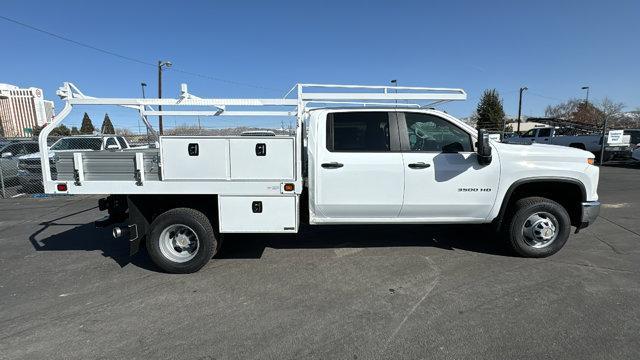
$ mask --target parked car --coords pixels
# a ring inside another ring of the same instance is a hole
[[[533,143],[558,145],[571,147],[589,151],[599,157],[601,149],[603,138],[601,134],[569,135],[559,135],[556,128],[552,127],[541,127],[534,128],[519,136],[506,139],[502,142],[514,144],[531,144]],[[621,143],[611,144],[605,143],[605,150],[604,161],[616,158],[629,158],[631,152],[630,139],[629,135],[625,134]]]
[[[52,165],[52,172],[55,172],[55,165],[56,153],[65,152],[71,152],[80,150],[85,151],[90,151],[111,150],[115,151],[128,149],[129,145],[126,139],[120,136],[91,135],[93,136],[80,136],[64,137],[55,142],[49,149],[49,158]],[[29,155],[21,156],[18,161],[16,166],[17,176],[24,192],[33,192],[42,188],[41,154],[38,151]]]
[[[0,169],[2,172],[2,177],[5,183],[12,183],[16,182],[18,173],[18,161],[19,157],[29,154],[36,153],[39,151],[38,143],[34,141],[21,141],[19,142],[7,142],[0,146]]]
[[[624,134],[630,136],[630,144],[634,147],[639,144],[640,144],[640,129],[626,129],[625,131],[624,129]]]
[[[635,148],[632,153],[632,158],[637,161],[640,161],[640,144],[637,144]]]

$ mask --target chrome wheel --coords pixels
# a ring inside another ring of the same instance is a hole
[[[528,217],[524,223],[522,229],[525,241],[531,247],[539,249],[546,247],[553,243],[557,237],[559,225],[556,217],[549,213],[545,212],[536,212]]]
[[[179,263],[187,262],[195,257],[199,249],[199,240],[197,234],[188,226],[180,224],[173,224],[164,229],[160,235],[159,240],[159,247],[162,255],[171,261]]]

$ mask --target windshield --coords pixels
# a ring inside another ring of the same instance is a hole
[[[528,131],[521,136],[523,137],[535,137],[535,133],[536,129],[532,129]]]
[[[55,143],[51,148],[51,150],[101,150],[102,140],[101,138],[82,138],[64,138]]]

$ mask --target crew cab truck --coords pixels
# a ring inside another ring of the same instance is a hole
[[[557,134],[557,129],[553,127],[539,127],[531,129],[520,136],[508,138],[503,142],[510,143],[529,144],[533,143],[558,145],[571,147],[589,151],[599,156],[601,150],[603,138],[602,134],[565,135],[561,135]],[[604,162],[614,158],[619,157],[628,158],[631,151],[630,139],[630,135],[623,135],[622,142],[613,144],[606,143],[605,147]]]
[[[67,104],[61,113],[65,117],[74,105],[119,105],[136,109],[149,129],[155,135],[147,117],[161,115],[214,116],[296,116],[297,128],[294,136],[159,136],[159,148],[136,152],[115,152],[122,160],[119,166],[113,157],[103,165],[111,170],[101,170],[101,158],[85,158],[83,153],[74,153],[58,163],[56,179],[49,174],[48,161],[42,161],[46,192],[70,194],[112,194],[98,203],[110,215],[96,224],[102,226],[117,224],[113,229],[114,237],[129,240],[132,254],[144,240],[152,260],[166,272],[187,273],[199,270],[218,252],[225,233],[297,233],[302,221],[311,225],[341,224],[491,224],[517,254],[527,257],[545,257],[559,251],[567,241],[572,225],[577,231],[595,221],[599,211],[597,190],[599,170],[593,163],[593,154],[580,149],[536,144],[505,144],[490,140],[485,130],[477,130],[452,116],[429,107],[435,103],[467,99],[462,89],[341,85],[299,84],[294,87],[296,98],[272,99],[203,99],[189,94],[185,84],[179,99],[99,99],[87,97],[69,82],[58,91]],[[157,104],[164,107],[209,106],[214,110],[153,110]],[[291,108],[285,111],[233,110],[235,106],[249,108],[274,106]],[[43,130],[39,142],[45,143],[47,135]]]

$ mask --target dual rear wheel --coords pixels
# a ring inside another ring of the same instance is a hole
[[[147,249],[152,260],[163,270],[172,273],[191,273],[200,270],[218,252],[220,243],[207,216],[201,212],[190,208],[176,208],[167,211],[160,215],[152,222],[147,244]]]

